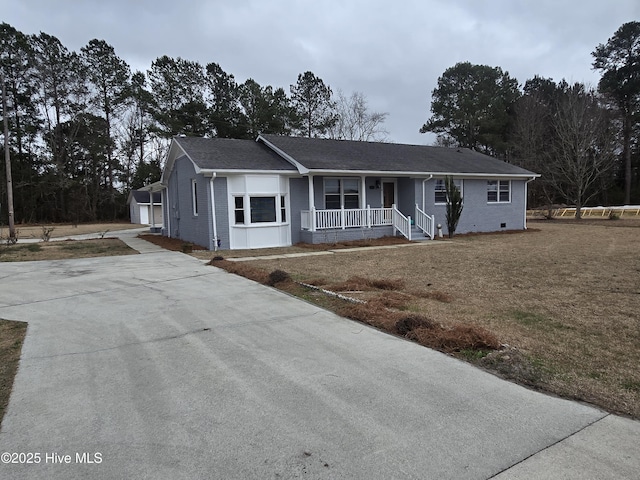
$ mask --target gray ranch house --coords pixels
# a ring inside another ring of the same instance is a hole
[[[446,231],[444,178],[451,175],[462,192],[464,206],[457,233],[526,229],[527,184],[539,175],[472,150],[397,144],[261,135],[255,140],[179,137],[173,138],[161,180],[152,189],[162,190],[163,235],[202,245],[210,249],[242,249],[287,246],[300,242],[321,243],[402,235],[411,240],[434,238],[437,223]]]

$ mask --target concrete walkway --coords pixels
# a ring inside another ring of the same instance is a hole
[[[260,260],[266,260],[292,258],[312,256],[317,256],[338,254],[359,251],[381,250],[390,249],[424,246],[447,245],[449,241],[428,241],[424,242],[407,243],[388,245],[384,245],[360,247],[340,248],[324,250],[304,252],[286,253],[255,256],[239,257],[228,257],[227,260],[237,262]]]
[[[0,264],[0,317],[30,322],[18,374],[0,433],[0,452],[38,454],[39,461],[29,464],[0,463],[1,479],[223,478],[256,479],[270,478],[597,479],[637,478],[640,467],[640,423],[605,413],[592,407],[540,394],[503,380],[447,356],[340,317],[285,294],[225,272],[181,253],[160,250],[141,255],[70,260]]]

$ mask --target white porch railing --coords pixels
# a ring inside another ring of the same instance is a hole
[[[422,211],[416,203],[415,210],[415,222],[416,226],[432,239],[434,238],[435,228],[435,216],[431,215],[431,216]]]
[[[313,231],[333,229],[360,228],[368,228],[378,226],[393,226],[395,235],[397,231],[410,240],[412,235],[412,221],[411,216],[405,216],[393,204],[392,208],[372,208],[368,206],[364,209],[336,209],[318,210],[314,209],[301,211],[301,229]],[[435,218],[426,214],[416,206],[415,213],[416,226],[432,239],[434,238]]]
[[[394,235],[397,230],[405,237],[409,240],[411,240],[411,216],[406,217],[393,205],[392,209],[393,211],[392,215],[393,221]]]
[[[313,231],[331,229],[341,229],[357,227],[368,227],[391,225],[393,220],[392,212],[392,208],[372,208],[368,206],[364,209],[338,209],[318,210],[314,209],[301,211],[301,229]]]

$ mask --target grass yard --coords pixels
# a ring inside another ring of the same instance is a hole
[[[16,232],[17,239],[41,239],[44,233],[43,229],[50,230],[50,238],[57,238],[83,234],[98,233],[110,232],[145,227],[146,225],[133,224],[129,223],[95,223],[79,224],[75,225],[71,224],[49,224],[37,225],[31,224],[25,225],[19,224],[15,226]],[[5,240],[8,236],[8,226],[4,225],[0,227],[0,240]]]
[[[106,256],[137,254],[138,252],[128,247],[125,243],[118,239],[106,239],[82,240],[70,240],[50,242],[28,243],[20,243],[13,245],[0,244],[0,262],[52,260]]]
[[[634,219],[573,221],[565,220],[531,222],[527,233],[459,236],[451,242],[437,242],[403,248],[335,252],[329,255],[247,261],[230,268],[269,272],[281,269],[295,279],[370,302],[378,316],[413,315],[461,335],[477,330],[494,335],[505,348],[491,353],[482,347],[471,350],[442,349],[521,383],[566,397],[590,402],[610,411],[640,419],[640,221]],[[320,299],[322,295],[297,287],[296,293],[345,314],[362,307],[345,308],[339,300]],[[399,329],[394,322],[395,332],[421,342],[433,332],[432,327]],[[368,322],[385,329],[384,319],[378,322]],[[363,314],[356,312],[347,316],[358,318]]]
[[[1,423],[7,406],[12,388],[14,377],[17,371],[23,341],[26,334],[27,324],[23,322],[18,322],[0,319],[0,423]]]

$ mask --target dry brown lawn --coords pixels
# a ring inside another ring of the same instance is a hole
[[[0,319],[0,424],[10,397],[14,377],[17,371],[23,341],[26,334],[27,327],[27,323]]]
[[[511,348],[475,361],[518,381],[565,397],[587,401],[611,411],[640,418],[640,223],[637,218],[620,220],[552,221],[530,222],[530,231],[512,234],[458,236],[451,242],[435,242],[404,248],[336,252],[330,255],[242,262],[269,272],[280,268],[296,280],[345,291],[366,300],[397,299],[390,307],[425,316],[447,327],[469,324],[487,329]],[[355,293],[348,283],[362,284],[362,279],[396,283],[393,295],[383,288],[376,297],[371,291]]]
[[[106,231],[108,237],[108,232],[145,227],[146,225],[133,224],[129,223],[89,223],[87,224],[79,224],[75,225],[69,224],[55,224],[23,225],[19,224],[15,226],[18,239],[34,238],[41,239],[43,234],[43,227],[48,229],[53,228],[51,232],[51,238],[55,238],[94,233],[102,233]],[[0,231],[0,237],[6,238],[8,234],[8,228],[5,224]]]
[[[109,238],[102,239],[81,240],[65,240],[49,242],[27,243],[20,243],[13,245],[0,244],[0,262],[55,260],[77,258],[86,258],[93,257],[137,254],[138,252],[132,249],[119,239]]]

